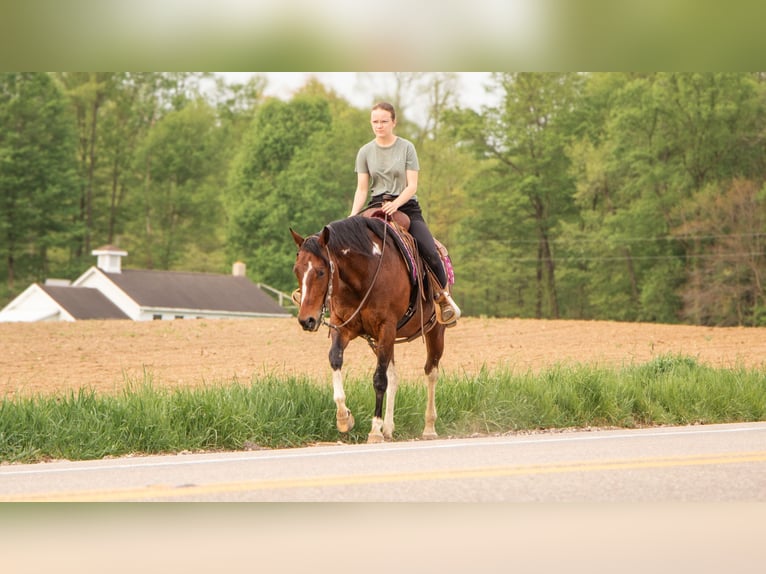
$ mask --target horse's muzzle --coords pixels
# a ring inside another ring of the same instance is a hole
[[[299,319],[299,322],[304,330],[313,332],[318,330],[320,326],[320,322],[317,318],[313,317],[308,317],[303,319]]]

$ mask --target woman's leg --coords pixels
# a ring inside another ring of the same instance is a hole
[[[432,235],[426,223],[422,220],[411,219],[410,226],[410,233],[415,239],[417,243],[419,252],[422,257],[429,266],[436,276],[442,288],[447,288],[447,276]]]
[[[442,288],[436,297],[437,305],[437,319],[448,326],[454,326],[461,313],[459,307],[452,299],[447,288],[448,278],[432,235],[425,222],[419,218],[411,218],[410,227],[410,233],[415,239],[418,245],[418,249],[421,256],[434,273]]]

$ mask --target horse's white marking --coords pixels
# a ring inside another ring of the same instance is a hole
[[[435,402],[435,390],[438,378],[438,368],[434,368],[426,375],[427,383],[427,402],[425,414],[425,424],[423,434],[423,438],[436,438],[437,434],[435,428],[435,422],[437,418],[437,414]]]
[[[346,248],[342,250],[342,254],[347,256],[350,251],[350,249],[348,248]]]
[[[395,428],[394,421],[395,398],[398,387],[398,379],[395,367],[392,360],[387,369],[387,375],[388,385],[386,395],[386,408],[382,430],[383,434],[385,438],[391,439]]]
[[[382,436],[383,419],[378,417],[373,417],[372,422],[370,435],[378,435]]]
[[[302,283],[302,290],[301,292],[303,296],[308,293],[308,277],[311,272],[313,268],[312,262],[309,260],[307,269],[303,276]],[[304,299],[302,296],[302,302]]]
[[[344,391],[342,374],[340,369],[332,371],[332,376],[334,395],[333,397],[335,402],[341,401],[345,401],[346,396]]]
[[[372,254],[375,255],[381,255],[382,253],[381,248],[378,244],[377,242],[373,242],[373,247]]]

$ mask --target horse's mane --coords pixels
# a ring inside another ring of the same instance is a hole
[[[360,216],[354,216],[328,224],[331,230],[328,247],[333,251],[337,249],[350,249],[356,252],[369,254],[372,243],[367,230],[373,230],[377,235],[381,236],[383,222],[379,220]]]
[[[382,237],[384,224],[381,220],[359,216],[353,216],[329,223],[330,233],[327,247],[332,252],[348,249],[357,253],[370,254],[372,244],[367,230],[372,230],[377,236]],[[316,255],[325,258],[324,254],[318,245],[318,234],[307,239],[304,245],[307,250]]]

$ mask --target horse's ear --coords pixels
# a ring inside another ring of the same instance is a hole
[[[293,238],[298,247],[301,247],[305,239],[298,234],[291,228],[290,227],[290,231]]]
[[[325,226],[320,234],[320,244],[325,247],[328,243],[330,238],[330,226],[328,225],[326,226]]]

